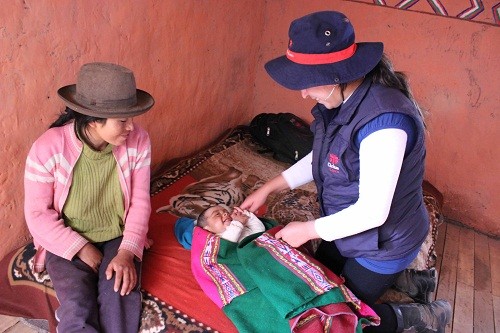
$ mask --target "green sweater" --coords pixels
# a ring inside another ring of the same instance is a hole
[[[122,235],[124,226],[123,221],[124,208],[123,195],[118,177],[116,161],[112,152],[113,146],[109,144],[103,151],[94,151],[88,145],[84,144],[83,150],[74,168],[72,182],[68,197],[63,208],[63,215],[66,225],[79,233],[91,242],[101,242],[113,239]]]

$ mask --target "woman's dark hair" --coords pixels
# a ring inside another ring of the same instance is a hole
[[[365,76],[371,78],[372,83],[377,83],[391,88],[395,88],[399,90],[409,99],[410,99],[418,111],[423,121],[425,126],[424,116],[422,110],[414,98],[409,85],[407,77],[404,73],[394,70],[392,63],[384,53],[379,63]],[[343,84],[340,84],[340,88],[342,95],[344,91],[347,86],[347,83]]]
[[[374,69],[373,68],[367,76],[371,77],[372,83],[378,83],[391,88],[395,88],[400,90],[413,103],[415,107],[418,111],[425,126],[424,116],[422,110],[416,101],[411,91],[409,83],[407,77],[403,72],[395,71],[391,61],[384,53],[381,59]]]
[[[90,122],[94,122],[105,123],[107,118],[102,118],[85,115],[75,111],[68,107],[66,107],[65,111],[60,114],[58,118],[48,128],[60,127],[72,121],[74,122],[74,126],[75,132],[79,138],[83,140],[88,146],[95,148],[92,144],[87,135],[86,128]]]

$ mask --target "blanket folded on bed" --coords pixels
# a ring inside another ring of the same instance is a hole
[[[240,332],[362,332],[362,328],[368,325],[379,325],[380,319],[373,310],[354,296],[344,284],[343,279],[337,276],[307,254],[274,237],[275,233],[283,227],[273,227],[269,221],[264,221],[267,227],[272,227],[265,232],[251,235],[238,244],[223,239],[198,227],[194,228],[191,252],[191,266],[193,274],[203,290],[209,297],[232,321]]]

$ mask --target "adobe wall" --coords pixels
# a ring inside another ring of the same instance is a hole
[[[186,155],[201,148],[229,127],[246,123],[259,112],[293,112],[310,121],[311,100],[302,100],[297,92],[287,91],[270,80],[263,68],[264,62],[283,53],[287,44],[287,30],[291,20],[315,10],[336,9],[345,12],[355,26],[358,41],[384,41],[386,53],[393,59],[396,68],[407,73],[418,101],[428,112],[427,121],[429,129],[426,177],[445,195],[445,215],[487,233],[500,235],[498,199],[500,195],[499,170],[498,90],[500,77],[498,67],[500,31],[496,26],[346,1],[286,0],[260,1],[179,1],[81,0],[58,2],[42,0],[34,2],[8,1],[0,7],[0,102],[0,236],[0,256],[30,240],[23,217],[23,172],[26,155],[32,143],[65,107],[55,93],[60,86],[74,83],[77,71],[82,64],[93,61],[107,61],[121,64],[134,70],[139,87],[153,94],[157,103],[149,113],[135,119],[150,132],[153,148],[153,170],[163,161]]]
[[[60,87],[75,82],[77,72],[82,64],[94,61],[114,62],[130,68],[135,72],[138,87],[151,93],[156,98],[156,104],[151,111],[135,120],[150,132],[153,150],[152,160],[153,168],[164,160],[186,155],[204,146],[229,128],[245,122],[250,112],[258,48],[262,32],[265,3],[252,1],[154,1],[98,0],[58,1],[42,0],[38,1],[5,1],[0,8],[0,151],[2,155],[0,162],[0,259],[9,251],[30,241],[23,215],[23,175],[25,159],[32,142],[44,131],[65,107],[55,92]]]

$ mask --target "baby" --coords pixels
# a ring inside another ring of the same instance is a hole
[[[265,231],[265,228],[262,222],[252,213],[235,206],[233,211],[229,212],[223,205],[216,205],[205,209],[199,216],[196,225],[221,237],[222,238],[232,242],[238,242],[252,234]]]

